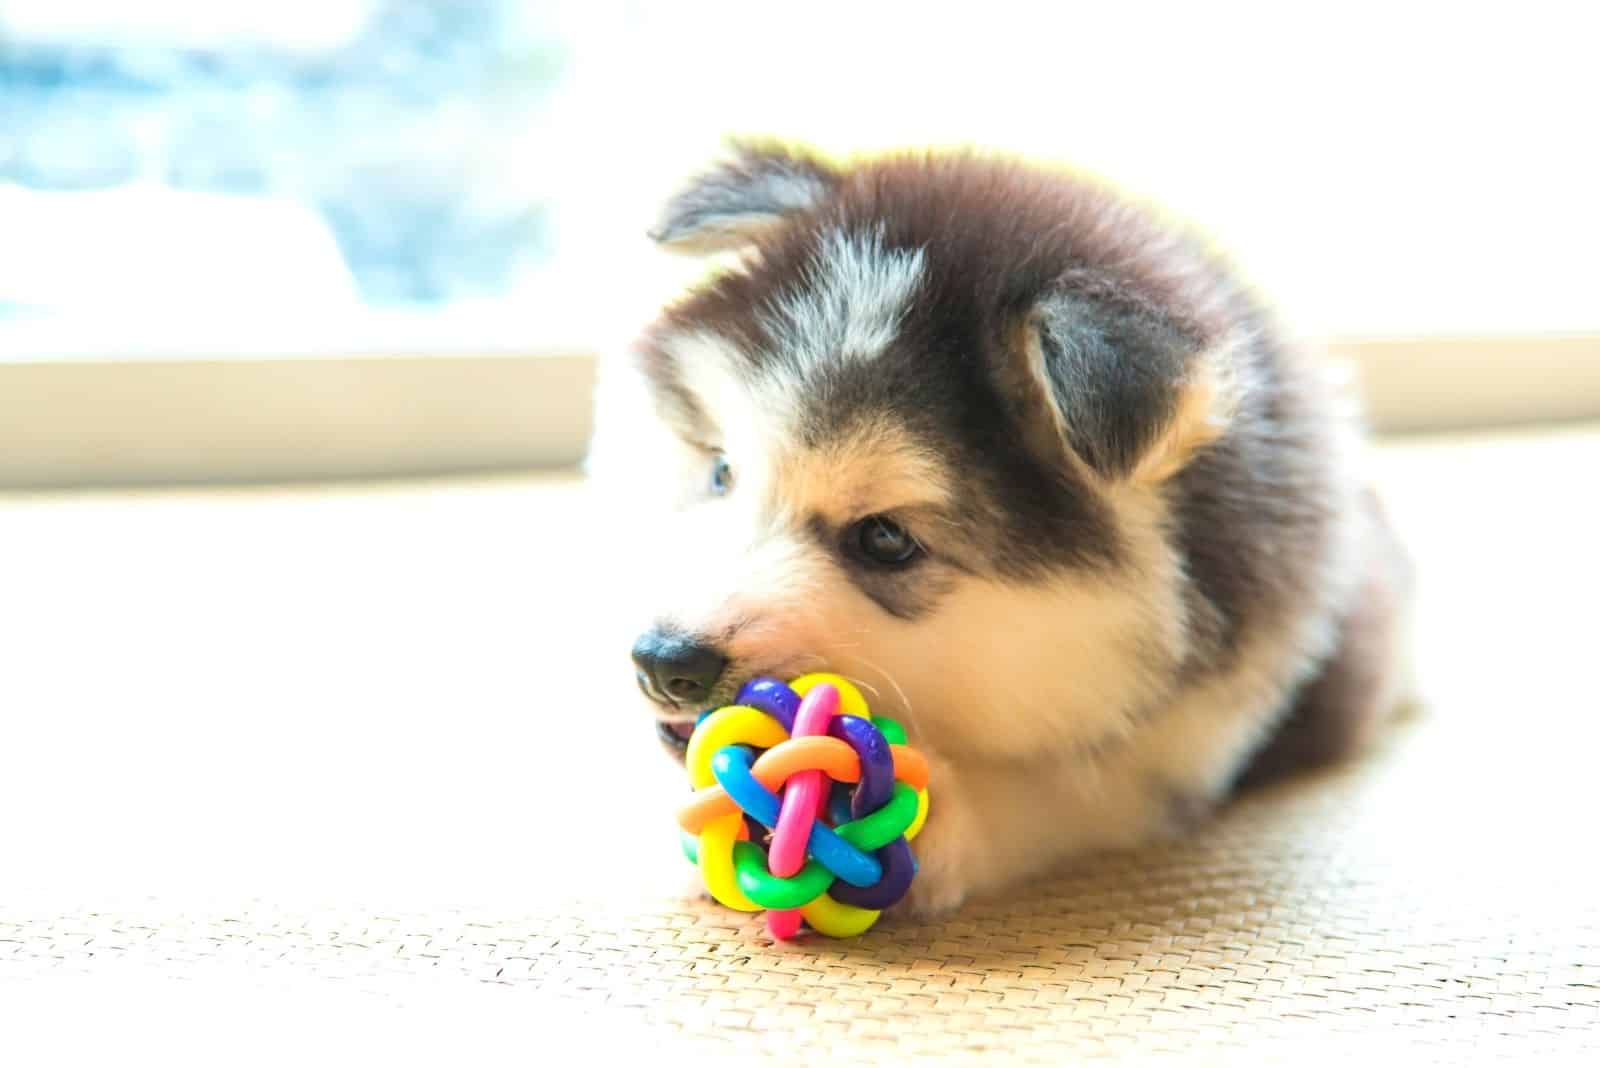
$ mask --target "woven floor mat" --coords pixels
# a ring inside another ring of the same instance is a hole
[[[660,1061],[899,1063],[914,1056],[974,1063],[1068,1063],[1080,1059],[1350,1063],[1351,1056],[1399,1052],[1407,1063],[1600,1063],[1600,890],[1593,767],[1600,731],[1591,673],[1593,580],[1573,568],[1593,551],[1580,515],[1552,513],[1538,553],[1490,568],[1538,497],[1600,460],[1595,436],[1548,445],[1490,445],[1396,451],[1387,469],[1428,567],[1421,654],[1428,705],[1360,763],[1243,801],[1186,842],[1092,860],[1003,900],[976,902],[942,923],[887,918],[860,940],[772,946],[757,921],[696,898],[670,828],[670,805],[641,809],[641,796],[682,786],[638,730],[616,735],[609,774],[645,785],[608,803],[577,760],[559,759],[599,728],[570,716],[517,735],[538,690],[511,646],[472,660],[505,620],[461,634],[459,588],[476,574],[522,612],[543,580],[510,573],[517,542],[570,488],[545,485],[378,496],[364,505],[243,496],[124,504],[155,512],[142,552],[160,543],[156,530],[201,529],[163,549],[176,560],[266,521],[276,544],[316,543],[335,558],[302,579],[325,592],[321,610],[290,625],[267,614],[249,637],[308,665],[359,617],[375,628],[401,626],[372,595],[390,573],[380,560],[370,589],[339,585],[372,541],[352,533],[349,554],[327,547],[328,509],[375,510],[383,531],[415,530],[425,514],[480,531],[503,519],[511,528],[431,592],[440,622],[352,643],[322,666],[328,680],[359,673],[377,692],[316,695],[303,676],[250,679],[266,691],[248,717],[206,709],[160,728],[161,710],[204,706],[197,693],[141,707],[138,729],[127,726],[128,665],[154,655],[154,638],[98,683],[56,670],[1,697],[51,713],[10,724],[0,902],[0,1063],[96,1063],[142,1049],[173,1063],[571,1063],[609,1052]],[[204,642],[222,594],[205,582],[175,602],[183,641]],[[11,508],[11,531],[53,545],[56,504]],[[434,706],[472,680],[443,731],[405,705]],[[267,574],[224,594],[269,606],[282,575]],[[1494,514],[1477,514],[1473,478],[1496,478],[1503,495]],[[94,564],[84,583],[116,585],[126,560]],[[94,722],[70,718],[90,705],[107,711]],[[203,737],[174,759],[175,738]],[[207,651],[225,659],[236,632]],[[260,767],[224,756],[251,750]]]
[[[1285,1053],[1298,1061],[1375,1046],[1449,1064],[1485,1057],[1600,1053],[1600,905],[1584,870],[1538,862],[1544,849],[1572,849],[1580,813],[1543,812],[1544,832],[1520,842],[1433,833],[1439,817],[1464,815],[1439,781],[1417,789],[1405,754],[1424,731],[1415,727],[1403,745],[1366,768],[1248,802],[1191,843],[1100,861],[1003,902],[978,905],[939,925],[888,922],[854,942],[771,946],[756,922],[687,897],[666,900],[642,891],[633,908],[607,901],[552,903],[534,912],[489,908],[372,913],[354,909],[289,910],[258,903],[227,910],[0,911],[0,977],[53,977],[91,1004],[114,1002],[115,980],[144,975],[135,988],[148,1001],[152,976],[188,979],[163,1005],[216,1009],[217,991],[249,990],[257,1028],[263,1007],[290,998],[285,1026],[295,1029],[312,986],[332,992],[414,1012],[464,1011],[462,1028],[511,1056],[522,1042],[566,1041],[626,1052],[657,1042],[664,1053],[683,1055],[701,1042],[738,1059],[804,1048],[804,1059],[870,1063],[928,1054],[1052,1062],[1095,1054]],[[391,1041],[417,1022],[389,1021]],[[472,1044],[459,1034],[449,1050],[461,1054]]]

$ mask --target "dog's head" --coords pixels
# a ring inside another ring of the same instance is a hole
[[[1164,486],[1227,425],[1226,317],[1196,254],[1100,189],[1068,177],[967,154],[888,157],[843,169],[786,147],[744,145],[669,201],[654,236],[662,246],[726,260],[647,327],[622,359],[603,365],[590,472],[617,504],[606,525],[626,537],[613,587],[634,621],[633,667],[649,708],[681,738],[699,711],[729,701],[752,674],[793,675],[825,668],[858,680],[877,708],[902,718],[920,745],[1005,759],[1098,744],[1120,731],[1168,684],[1191,636],[1179,560],[1170,547]]]

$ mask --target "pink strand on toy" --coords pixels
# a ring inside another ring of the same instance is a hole
[[[773,875],[786,878],[798,874],[807,859],[806,846],[812,826],[826,800],[826,778],[821,771],[807,771],[793,775],[784,786],[781,806],[768,856],[768,866]],[[839,691],[827,683],[820,683],[805,696],[796,715],[791,738],[826,734],[832,717],[839,710],[840,698]],[[800,909],[769,910],[767,918],[769,931],[776,940],[789,940],[797,935],[802,918]]]

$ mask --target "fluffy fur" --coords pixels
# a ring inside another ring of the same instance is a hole
[[[1124,847],[1187,828],[1238,788],[1350,755],[1401,695],[1396,646],[1409,586],[1405,562],[1364,482],[1360,415],[1323,370],[1297,352],[1224,263],[1188,234],[1083,177],[979,153],[902,153],[836,166],[800,149],[745,143],[669,201],[653,236],[667,248],[729,260],[643,327],[633,345],[602,363],[591,476],[628,519],[632,628],[666,627],[719,649],[730,662],[702,707],[724,702],[754,673],[789,675],[824,666],[857,679],[933,758],[936,805],[920,843],[914,905],[935,912],[1049,870],[1085,851]],[[860,521],[886,515],[910,533],[924,551],[908,566],[885,568],[860,555]],[[700,710],[650,704],[655,718],[681,723]],[[717,457],[725,458],[732,484],[710,480]]]

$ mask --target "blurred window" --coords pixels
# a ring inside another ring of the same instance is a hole
[[[360,316],[501,308],[542,294],[558,247],[559,203],[545,159],[562,145],[546,128],[557,122],[572,66],[573,41],[554,17],[557,7],[509,0],[320,0],[316,3],[234,3],[204,0],[0,0],[0,327],[45,323],[117,329],[156,344],[173,330],[255,321],[282,334],[313,319],[322,328]]]

